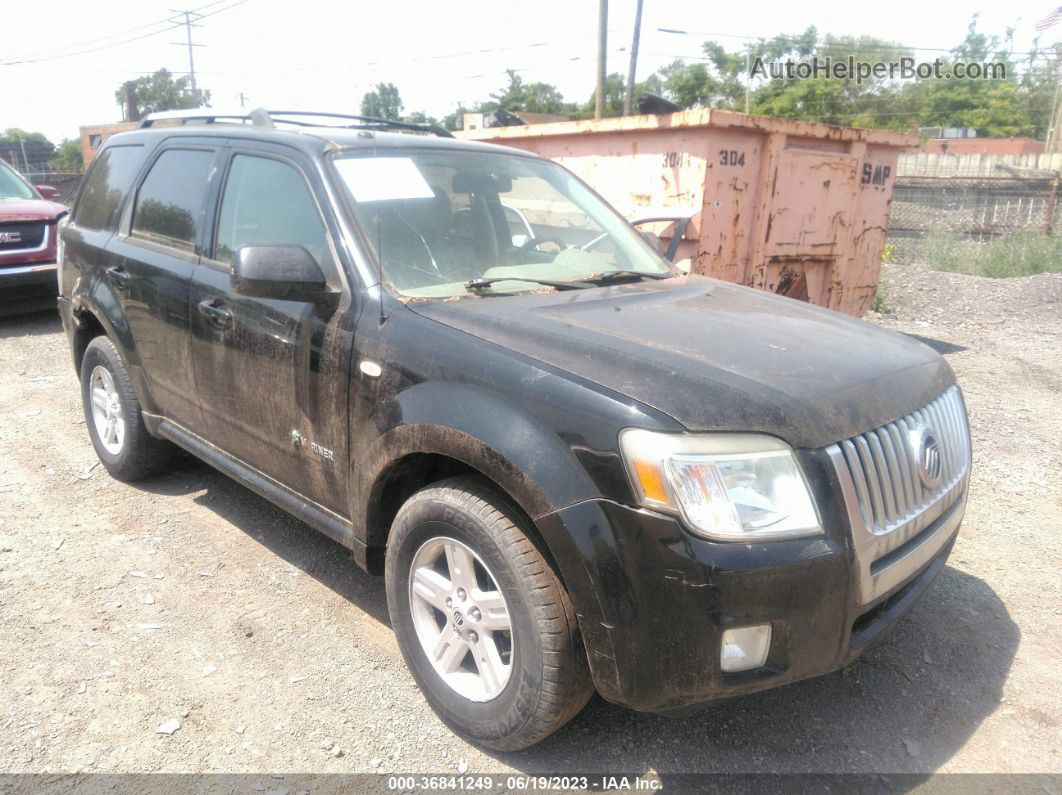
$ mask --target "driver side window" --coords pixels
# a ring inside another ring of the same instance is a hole
[[[231,265],[240,246],[301,246],[310,253],[326,273],[334,273],[334,264],[326,228],[305,179],[293,166],[272,158],[238,153],[232,160],[225,187],[219,216],[214,258]]]

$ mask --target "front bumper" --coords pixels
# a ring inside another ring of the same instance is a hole
[[[604,698],[640,711],[681,712],[705,703],[762,690],[834,671],[851,661],[905,613],[942,570],[956,536],[965,504],[965,493],[924,534],[917,567],[909,567],[903,580],[868,603],[861,599],[859,564],[836,480],[827,460],[809,458],[803,465],[817,468],[820,477],[813,478],[827,531],[822,537],[750,545],[714,543],[690,534],[678,521],[663,515],[602,500],[581,503],[539,518],[538,523],[546,539],[563,539],[553,553],[575,604],[596,687]],[[727,628],[770,623],[773,637],[764,667],[734,674],[720,670],[720,637]]]
[[[37,311],[54,307],[58,289],[56,272],[57,264],[52,261],[0,267],[0,314]]]

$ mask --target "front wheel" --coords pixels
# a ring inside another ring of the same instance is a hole
[[[395,520],[388,543],[385,574],[389,612],[401,651],[417,683],[436,713],[452,730],[485,747],[501,751],[518,750],[537,743],[572,719],[585,705],[593,689],[573,607],[556,574],[524,530],[518,513],[507,500],[477,477],[459,477],[420,490],[403,505]]]

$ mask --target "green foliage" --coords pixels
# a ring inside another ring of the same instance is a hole
[[[823,76],[807,79],[788,78],[768,79],[756,70],[750,82],[750,110],[755,113],[810,121],[889,129],[910,129],[922,126],[973,127],[982,136],[1027,136],[1044,138],[1048,126],[1053,93],[1062,72],[1062,42],[1029,53],[1024,61],[1014,62],[1010,56],[1010,30],[1004,38],[978,32],[976,14],[963,41],[940,61],[946,73],[955,62],[998,62],[1006,65],[1006,78],[901,80],[882,77],[836,79]],[[659,70],[665,96],[683,107],[717,107],[744,110],[746,83],[746,52],[729,52],[713,41],[703,44],[704,61],[693,63],[677,61]],[[866,36],[821,36],[813,26],[800,34],[757,41],[748,46],[748,60],[754,70],[759,58],[767,69],[772,62],[809,62],[814,56],[823,64],[828,56],[834,60],[852,58],[857,62],[898,61],[905,56],[920,59],[899,44]]]
[[[12,164],[17,163],[22,172],[39,169],[53,157],[55,152],[55,146],[47,137],[38,132],[30,132],[17,128],[7,128],[0,136],[0,156]]]
[[[626,87],[626,81],[620,73],[611,73],[606,76],[604,96],[604,103],[603,116],[608,117],[619,116],[623,115],[623,110]],[[592,118],[596,110],[596,90],[582,106],[582,115],[588,118]]]
[[[931,269],[997,278],[1019,277],[1048,272],[1062,272],[1062,238],[1049,236],[1033,230],[1027,230],[989,243],[977,243],[943,231],[932,232],[923,239],[919,258]]]
[[[364,94],[361,102],[360,111],[362,115],[397,121],[401,120],[404,107],[397,88],[393,83],[378,83],[374,90]]]
[[[143,76],[134,81],[138,111],[142,115],[154,112],[205,107],[210,107],[210,92],[199,89],[191,90],[189,77],[185,76],[175,79],[167,69],[162,68],[152,74]],[[124,84],[115,91],[115,98],[120,105],[124,105]]]
[[[869,307],[870,311],[882,314],[892,314],[892,308],[889,302],[887,283],[882,280],[878,283],[874,297]]]
[[[747,92],[752,113],[817,122],[908,131],[921,126],[972,127],[982,136],[1028,136],[1042,138],[1046,135],[1056,85],[1062,76],[1062,41],[1041,49],[1038,44],[1021,62],[1011,59],[1011,30],[1001,37],[978,32],[976,14],[963,41],[940,59],[944,74],[957,62],[998,62],[1007,66],[1005,79],[903,79],[889,76],[840,79],[822,76],[809,79],[764,77],[758,70],[748,76],[760,58],[764,64],[832,59],[861,63],[896,62],[908,57],[917,62],[927,58],[893,42],[869,36],[832,36],[810,27],[795,35],[783,35],[751,42],[742,50],[730,51],[717,42],[704,42],[702,59],[689,62],[679,59],[649,75],[635,86],[635,98],[646,92],[662,95],[684,108],[709,107],[744,110]],[[582,103],[567,102],[555,86],[542,82],[528,83],[514,70],[507,70],[508,84],[470,108],[461,106],[441,120],[447,129],[459,129],[464,111],[489,113],[500,108],[513,112],[557,113],[576,119],[594,116],[595,95]],[[403,109],[395,86],[382,83],[363,100],[362,113],[398,119]],[[615,72],[606,77],[604,111],[606,117],[622,114],[625,89],[625,76]]]
[[[463,129],[463,114],[470,110],[461,104],[458,104],[454,111],[440,119],[440,125],[446,129],[452,131]]]
[[[479,105],[478,110],[482,112],[490,112],[499,108],[512,112],[560,113],[565,112],[574,113],[578,110],[574,104],[564,102],[561,92],[554,86],[543,82],[525,83],[520,75],[515,70],[507,70],[509,84],[500,93],[492,94],[492,99]]]
[[[428,115],[421,111],[415,111],[410,113],[405,117],[404,121],[420,124],[425,124],[438,125],[439,123],[436,118]]]
[[[83,167],[83,158],[80,140],[76,139],[64,139],[57,149],[55,155],[51,161],[52,168],[59,172],[80,173]]]

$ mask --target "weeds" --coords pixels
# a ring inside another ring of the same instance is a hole
[[[875,294],[870,306],[870,311],[882,314],[891,314],[892,310],[889,301],[888,290],[885,282],[882,279],[877,286]]]
[[[947,232],[938,231],[928,233],[916,248],[917,252],[912,258],[922,262],[931,269],[997,278],[1019,277],[1048,272],[1062,272],[1062,238],[1047,236],[1037,232],[1027,230],[986,244],[968,240]]]

